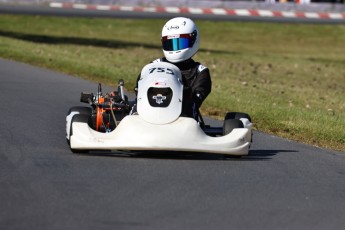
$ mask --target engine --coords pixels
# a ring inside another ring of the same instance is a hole
[[[98,89],[97,95],[93,95],[92,93],[82,93],[80,101],[91,105],[92,109],[91,115],[88,122],[90,127],[97,131],[102,132],[110,132],[116,128],[119,123],[125,116],[129,114],[130,108],[127,96],[124,95],[124,90],[123,88],[124,84],[123,79],[119,81],[118,91],[114,91],[110,93],[103,95],[102,90],[101,84],[99,84]]]

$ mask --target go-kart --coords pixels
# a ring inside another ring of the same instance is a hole
[[[135,103],[128,100],[124,92],[124,83],[120,79],[117,91],[103,95],[100,83],[97,94],[89,93],[81,93],[81,102],[87,103],[91,106],[84,106],[72,107],[69,111],[66,118],[66,137],[72,151],[76,153],[88,152],[92,150],[137,151],[155,150],[167,151],[200,152],[234,155],[247,155],[252,139],[252,125],[250,116],[245,113],[231,112],[226,114],[222,127],[211,127],[205,123],[199,111],[195,117],[187,117],[182,115],[183,84],[180,70],[175,66],[169,63],[160,62],[146,65],[142,70],[138,85],[137,99]]]

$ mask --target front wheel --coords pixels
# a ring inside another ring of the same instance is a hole
[[[223,130],[223,135],[226,135],[232,132],[234,130],[232,129],[239,128],[244,128],[244,126],[241,120],[235,119],[226,119],[225,121],[224,119]]]
[[[223,131],[224,135],[228,134],[229,133],[235,128],[243,128],[243,127],[252,129],[252,120],[249,114],[240,112],[227,112],[225,116]],[[237,125],[235,124],[239,122],[229,122],[229,124],[225,124],[227,120],[237,120],[241,122],[242,123],[242,127],[236,127],[232,128],[232,127]],[[253,133],[251,133],[251,143],[253,138]],[[230,124],[231,123],[233,124]]]
[[[226,112],[225,119],[223,120],[232,119],[238,119],[245,118],[249,120],[251,123],[252,121],[252,120],[250,116],[246,113],[238,112],[228,112],[227,114]]]

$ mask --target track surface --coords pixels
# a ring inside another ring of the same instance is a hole
[[[198,154],[194,156],[165,153],[150,154],[143,156],[103,155],[78,155],[70,153],[65,140],[65,115],[69,107],[77,105],[80,91],[96,91],[96,84],[61,74],[27,65],[0,59],[0,97],[2,102],[0,128],[0,229],[179,229],[315,229],[341,229],[345,224],[345,154],[321,149],[256,132],[251,152],[247,157],[226,159],[218,155]]]

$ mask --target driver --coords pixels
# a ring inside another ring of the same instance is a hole
[[[195,62],[192,58],[197,52],[199,48],[200,38],[199,32],[195,24],[191,19],[182,17],[177,17],[170,20],[163,26],[161,39],[164,57],[155,60],[152,62],[168,62],[177,66],[181,71],[184,88],[183,96],[182,115],[196,118],[199,109],[203,102],[211,91],[211,79],[209,69],[198,62]],[[135,91],[137,92],[140,76],[139,74]]]

